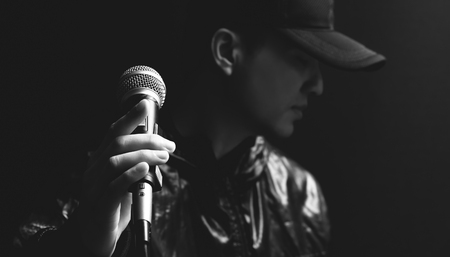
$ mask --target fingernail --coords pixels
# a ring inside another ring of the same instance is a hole
[[[138,104],[137,102],[136,106],[135,104],[134,111],[142,111],[140,110],[144,109],[145,104],[144,101],[146,99],[141,100]]]
[[[166,160],[170,157],[169,156],[168,152],[164,151],[155,151],[156,156],[160,159],[165,161]]]
[[[166,145],[165,146],[166,149],[170,152],[174,152],[176,148],[176,144],[172,141],[167,141]]]

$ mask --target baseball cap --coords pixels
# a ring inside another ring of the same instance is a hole
[[[202,26],[222,20],[245,25],[262,26],[274,28],[289,38],[303,50],[323,63],[336,68],[346,70],[364,70],[368,71],[377,70],[385,64],[386,58],[353,39],[339,32],[334,29],[334,0],[213,0],[190,0],[197,1],[197,7],[193,7],[196,11],[196,18],[203,21]]]
[[[305,51],[325,64],[341,69],[348,70],[376,70],[384,66],[386,59],[383,55],[379,54],[353,39],[339,32],[334,29],[334,0],[249,0],[250,22],[254,24],[260,24],[274,27],[296,43]]]

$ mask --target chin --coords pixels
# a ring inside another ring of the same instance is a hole
[[[284,124],[281,126],[274,127],[271,134],[275,137],[281,139],[289,138],[294,132],[294,128],[293,124]]]
[[[269,138],[279,139],[283,139],[288,138],[294,133],[294,128],[295,128],[293,119],[289,117],[284,117],[280,118],[266,118],[263,122],[257,123],[257,128],[258,134],[261,134]]]

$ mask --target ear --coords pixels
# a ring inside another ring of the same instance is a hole
[[[242,46],[240,37],[235,32],[225,28],[221,28],[216,31],[212,38],[211,45],[212,54],[215,62],[224,73],[229,76],[232,74],[237,61],[239,60],[239,56],[242,52]]]

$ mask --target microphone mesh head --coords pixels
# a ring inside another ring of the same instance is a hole
[[[159,96],[160,108],[162,107],[165,100],[166,92],[166,87],[161,77],[157,71],[147,66],[139,65],[140,66],[135,66],[128,69],[121,75],[119,85],[117,91],[117,97],[120,103],[122,101],[124,96],[131,90],[138,89],[148,89],[153,91]]]

